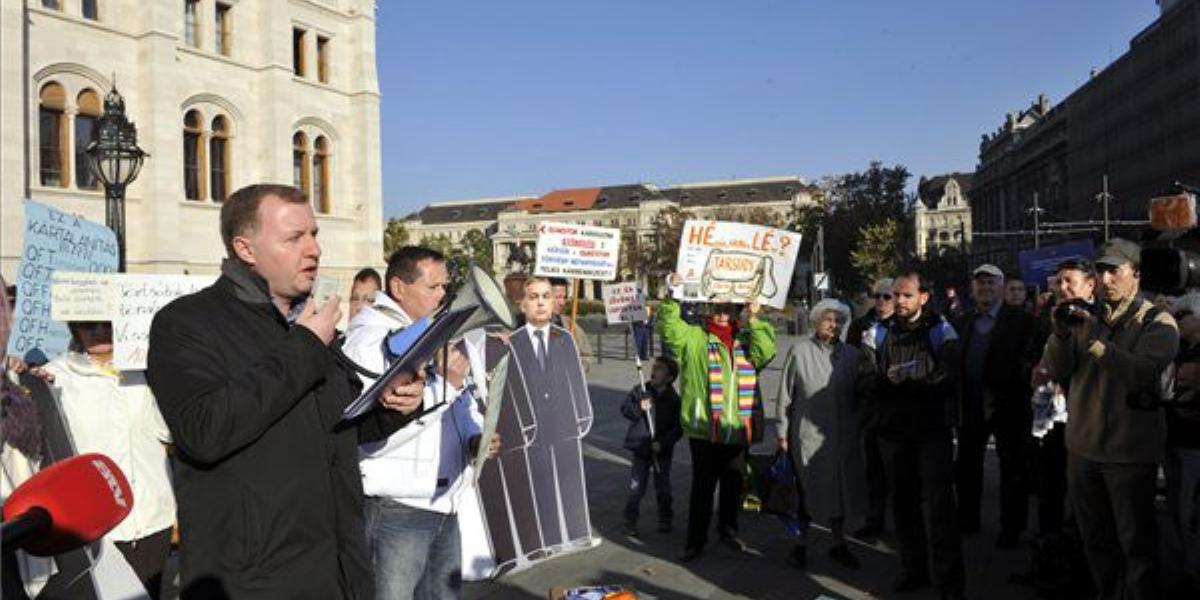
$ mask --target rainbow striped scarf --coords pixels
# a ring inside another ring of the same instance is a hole
[[[747,358],[741,345],[735,343],[731,357],[736,372],[738,417],[746,437],[747,443],[751,443],[752,433],[752,414],[755,397],[756,381],[756,370]],[[723,344],[710,341],[708,345],[710,432],[710,441],[717,443],[730,443],[721,436],[721,422],[725,407],[725,388],[724,367],[721,360],[719,349]]]

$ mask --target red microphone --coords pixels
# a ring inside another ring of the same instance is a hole
[[[75,549],[98,540],[122,521],[131,511],[133,504],[132,490],[120,468],[106,455],[94,453],[71,457],[46,467],[17,487],[3,504],[3,521],[0,537],[6,547],[19,547],[36,556],[52,556]]]

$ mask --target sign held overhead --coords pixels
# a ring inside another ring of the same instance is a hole
[[[616,280],[621,238],[620,229],[551,222],[541,222],[538,227],[535,276],[608,281]]]
[[[683,227],[676,272],[683,278],[673,297],[683,301],[748,303],[756,298],[764,305],[782,309],[785,304],[801,241],[801,234],[771,227],[720,221],[688,220]]]

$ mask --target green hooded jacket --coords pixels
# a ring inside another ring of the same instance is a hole
[[[679,363],[680,371],[681,420],[684,431],[688,437],[710,441],[709,379],[708,350],[710,342],[716,343],[722,367],[724,395],[724,407],[719,428],[720,443],[735,444],[746,444],[746,436],[739,418],[736,375],[727,347],[702,326],[689,324],[681,318],[680,304],[675,299],[664,299],[660,305],[657,314],[658,331],[665,343]],[[771,324],[760,318],[740,329],[737,340],[746,350],[746,359],[760,372],[776,355],[776,334]]]

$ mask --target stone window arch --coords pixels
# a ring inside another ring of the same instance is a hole
[[[330,150],[330,145],[326,136],[318,136],[314,141],[313,147],[312,170],[313,192],[311,197],[314,211],[323,214],[329,213],[331,205],[329,168]]]
[[[67,187],[70,177],[68,155],[67,98],[65,88],[56,81],[50,81],[43,85],[39,91],[38,119],[39,169],[39,181],[42,186],[51,187]]]
[[[308,149],[308,137],[303,131],[297,131],[293,136],[292,140],[293,146],[293,185],[299,189],[307,195],[310,195],[310,167]]]
[[[209,174],[211,199],[215,202],[223,202],[229,193],[230,185],[229,177],[230,169],[230,141],[231,131],[228,117],[222,115],[217,115],[212,119],[209,143]]]
[[[90,167],[86,151],[91,144],[97,140],[99,119],[102,113],[102,105],[99,94],[94,90],[88,88],[80,92],[76,99],[76,113],[74,119],[74,135],[75,179],[76,186],[81,189],[99,189],[99,181]]]
[[[205,182],[203,177],[205,161],[204,130],[203,132],[204,117],[198,109],[191,109],[185,113],[183,121],[183,168],[185,199],[199,201],[205,197]]]

